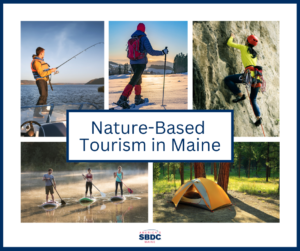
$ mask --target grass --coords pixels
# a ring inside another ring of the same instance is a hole
[[[229,181],[228,190],[239,191],[237,192],[242,192],[253,195],[262,195],[260,194],[269,195],[278,195],[279,178],[277,178],[277,174],[279,176],[280,175],[276,173],[270,176],[274,177],[269,178],[269,182],[266,182],[266,178],[263,176],[263,172],[257,174],[260,177],[253,177],[247,178],[245,173],[241,173],[240,179],[235,172],[231,172],[229,177]],[[166,174],[164,178],[164,175],[160,174],[159,180],[153,183],[153,191],[154,197],[159,194],[170,193],[174,193],[181,185],[180,179],[180,175],[178,174],[175,175],[175,186],[174,184],[173,175],[171,175],[169,183]],[[186,169],[184,173],[185,182],[190,181],[190,175],[189,170]],[[214,176],[210,174],[206,174],[207,179],[214,180]],[[193,176],[194,179],[194,173]]]

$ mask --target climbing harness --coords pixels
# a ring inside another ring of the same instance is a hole
[[[253,66],[251,65],[246,67],[244,72],[243,77],[244,83],[250,87],[252,87],[251,86],[255,88],[257,87],[261,87],[261,91],[263,94],[266,90],[266,82],[263,77],[263,68],[260,66]],[[254,77],[251,76],[251,72],[254,72]]]

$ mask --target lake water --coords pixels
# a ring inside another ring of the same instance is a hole
[[[52,103],[57,104],[78,103],[87,102],[92,103],[100,109],[104,109],[104,92],[98,92],[98,87],[102,86],[104,85],[53,85],[53,92],[48,84],[48,98],[47,103],[50,104]],[[39,97],[38,89],[36,85],[21,85],[21,106],[28,106],[35,105]]]
[[[61,197],[67,204],[56,208],[52,207],[42,208],[41,204],[45,202],[45,191],[44,182],[42,178],[45,172],[31,172],[21,173],[21,222],[104,222],[111,223],[142,222],[148,222],[148,176],[147,171],[131,170],[124,172],[124,181],[127,186],[133,190],[132,194],[128,193],[127,189],[123,184],[123,190],[126,200],[119,202],[111,202],[109,197],[114,196],[115,184],[115,180],[113,177],[113,171],[103,171],[93,172],[94,176],[93,184],[102,192],[106,193],[106,197],[101,197],[100,193],[93,187],[93,195],[97,200],[91,204],[80,204],[79,199],[84,197],[85,189],[85,182],[82,177],[82,172],[78,171],[58,172],[53,172],[57,185],[57,189]],[[61,201],[54,190],[54,200]],[[120,195],[120,187],[117,194]]]

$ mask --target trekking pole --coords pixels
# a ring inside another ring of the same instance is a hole
[[[162,105],[163,107],[164,97],[164,92],[165,82],[165,78],[166,64],[166,60],[167,54],[165,54],[164,70],[164,74],[163,85],[163,94],[162,101]],[[164,48],[167,49],[167,47]]]

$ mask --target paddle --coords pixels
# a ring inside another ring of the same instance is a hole
[[[102,197],[106,197],[106,194],[102,192],[91,182],[94,187],[99,191]],[[83,173],[82,176],[86,177]]]
[[[133,192],[134,191],[126,186],[126,185],[121,178],[118,177],[121,181],[126,187],[127,188],[129,193],[132,194]]]
[[[63,200],[62,199],[58,192],[54,186],[52,180],[51,181],[52,185],[58,195],[61,200],[61,204],[64,205],[67,203]]]

